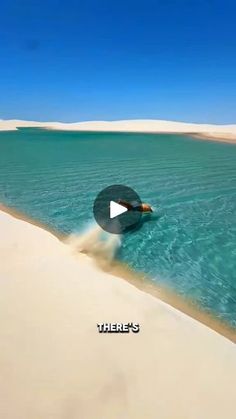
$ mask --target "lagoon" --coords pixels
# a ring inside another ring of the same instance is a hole
[[[136,271],[143,272],[158,284],[170,287],[178,294],[195,301],[200,307],[236,328],[236,146],[232,144],[198,140],[189,136],[168,134],[147,134],[55,131],[32,128],[19,129],[19,131],[0,132],[0,201],[4,204],[13,207],[63,233],[80,232],[94,222],[92,210],[94,200],[99,191],[112,184],[123,184],[134,188],[143,200],[150,203],[155,209],[155,214],[137,230],[124,235],[118,257]]]

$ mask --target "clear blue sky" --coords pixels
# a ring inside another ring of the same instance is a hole
[[[155,118],[198,122],[231,123],[236,122],[236,0],[69,0],[65,1],[51,0],[2,0],[0,17],[0,118],[10,118],[71,121],[105,119]]]

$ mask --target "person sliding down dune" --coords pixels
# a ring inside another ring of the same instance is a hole
[[[130,211],[132,210],[135,211],[139,211],[144,213],[148,213],[153,212],[153,210],[149,204],[145,203],[130,203],[119,198],[118,203],[121,205],[127,208],[129,212]]]

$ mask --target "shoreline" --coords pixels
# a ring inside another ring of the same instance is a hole
[[[189,299],[181,297],[168,287],[156,285],[146,274],[133,271],[129,266],[121,262],[115,261],[108,267],[106,269],[100,266],[99,261],[94,258],[88,257],[94,262],[98,270],[124,280],[136,287],[138,289],[158,299],[176,309],[191,318],[197,321],[223,336],[236,344],[236,329],[235,329],[223,321],[216,319],[214,315],[207,312]],[[22,212],[12,207],[9,207],[0,202],[0,211],[4,212],[15,218],[26,222],[48,232],[54,236],[64,244],[67,245],[65,240],[69,237],[61,233],[26,215]],[[78,256],[84,254],[80,252],[75,252]]]
[[[146,134],[150,133],[155,134],[177,134],[188,135],[192,137],[204,140],[224,142],[232,144],[236,144],[236,124],[221,125],[211,124],[201,124],[172,121],[158,120],[134,120],[112,121],[92,121],[71,123],[53,122],[42,122],[15,120],[0,120],[0,131],[9,131],[16,130],[19,128],[40,128],[53,130],[89,132],[100,132],[141,133]]]
[[[2,390],[1,408],[8,418],[24,418],[53,419],[75,417],[111,419],[115,418],[156,419],[158,413],[158,418],[189,418],[235,419],[236,346],[233,342],[172,306],[138,288],[122,278],[98,269],[93,259],[81,253],[75,253],[75,248],[68,246],[48,231],[0,211],[0,226],[2,237],[0,244],[1,263],[0,268],[1,285],[0,300],[0,359],[1,367],[0,386]],[[120,325],[122,333],[99,333],[98,327],[103,324]],[[139,333],[134,333],[133,325],[139,328]]]
[[[220,134],[214,134],[214,136],[209,135],[211,134],[203,133],[183,133],[183,135],[190,136],[191,136],[191,138],[208,141],[221,142],[221,143],[234,144],[235,146],[236,142],[236,136],[230,134],[229,133],[227,137],[225,133],[223,138]]]

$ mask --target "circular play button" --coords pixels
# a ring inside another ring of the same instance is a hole
[[[140,208],[142,204],[141,200],[137,193],[132,189],[123,185],[112,185],[102,190],[97,196],[94,202],[93,211],[95,219],[102,229],[110,233],[121,234],[126,232],[138,226],[142,214]]]

